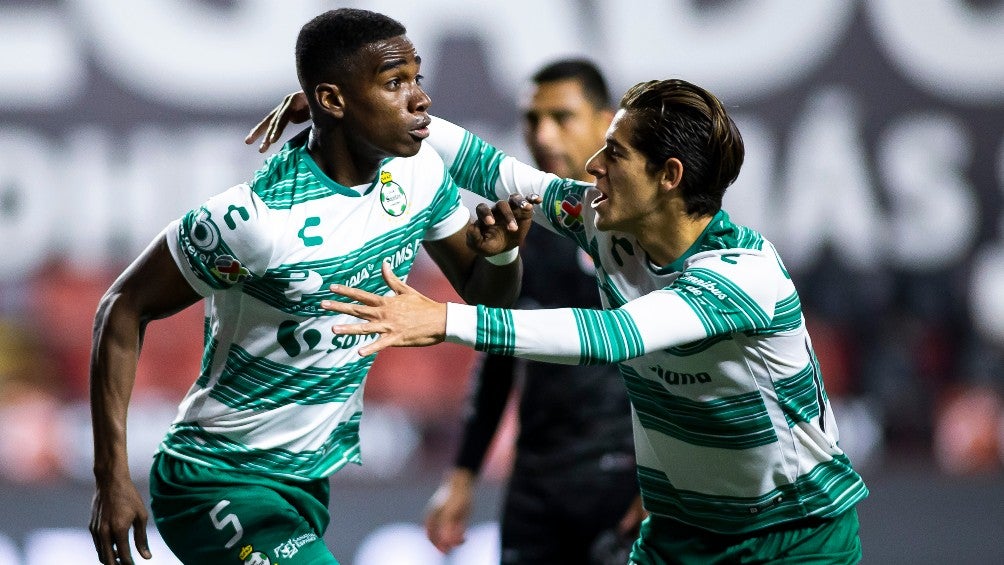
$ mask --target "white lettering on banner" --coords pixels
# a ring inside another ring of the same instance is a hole
[[[863,2],[879,39],[878,44],[907,76],[924,90],[954,102],[988,102],[1004,100],[1004,19],[1004,5],[997,2],[989,9],[981,10],[968,0],[871,0]]]
[[[0,278],[31,274],[36,267],[44,261],[51,252],[50,236],[58,221],[53,212],[59,201],[52,196],[59,184],[53,176],[55,151],[45,139],[28,130],[12,128],[0,128],[0,215],[0,240],[3,244],[3,261],[0,267]]]
[[[773,241],[779,239],[777,223],[771,214],[776,202],[771,196],[771,189],[777,185],[775,174],[778,159],[777,150],[779,143],[776,132],[772,132],[767,124],[751,116],[736,113],[733,117],[739,128],[744,141],[746,151],[741,173],[735,183],[726,190],[723,205],[735,222],[755,228]]]
[[[1004,101],[1004,6],[963,0],[764,2],[641,1],[515,0],[487,8],[467,0],[354,1],[336,3],[384,11],[406,24],[434,83],[437,64],[450,64],[451,53],[440,53],[448,38],[469,37],[481,42],[498,99],[516,99],[527,77],[544,61],[572,53],[593,56],[608,72],[614,92],[652,76],[683,76],[713,89],[735,107],[748,148],[742,176],[726,195],[726,206],[737,220],[758,228],[776,243],[793,271],[812,267],[824,245],[832,246],[838,262],[855,270],[894,264],[911,273],[949,268],[973,255],[976,238],[985,232],[976,196],[1004,185],[998,170],[997,187],[978,185],[971,178],[986,179],[986,163],[973,161],[979,144],[986,143],[985,128],[910,94],[916,87],[960,105]],[[320,0],[217,2],[150,0],[139,4],[105,0],[68,0],[40,5],[25,3],[0,11],[0,137],[0,236],[6,244],[0,279],[30,275],[56,254],[99,269],[135,256],[169,220],[243,179],[260,165],[262,157],[239,142],[258,114],[296,85],[291,45],[301,24],[332,5]],[[868,53],[885,52],[897,75],[882,85],[912,101],[882,119],[879,132],[865,134],[860,104],[873,98],[869,93],[805,84],[845,41],[862,38],[875,44]],[[114,80],[126,95],[159,108],[242,112],[238,123],[197,123],[199,114],[162,126],[140,115],[116,125],[117,132],[72,119],[108,102],[81,98],[89,79]],[[977,253],[970,290],[975,304],[989,304],[1003,293],[1004,224]],[[475,116],[465,116],[461,123],[517,155],[527,156],[515,126],[500,138]],[[759,113],[763,98],[785,95],[797,88],[782,125],[769,121],[770,107]],[[37,130],[20,124],[22,111],[68,110]],[[986,333],[1004,337],[1004,316],[976,315]],[[101,76],[86,77],[85,55]],[[863,18],[870,26],[869,37],[855,27]],[[991,119],[1000,121],[998,106],[991,106]],[[59,131],[57,140],[39,132]]]
[[[844,264],[857,268],[875,267],[880,260],[892,260],[911,272],[943,267],[962,259],[971,250],[978,226],[974,189],[965,181],[964,169],[970,158],[971,138],[955,121],[916,114],[899,119],[882,136],[873,171],[865,155],[854,98],[844,90],[829,90],[813,96],[794,125],[785,161],[778,162],[777,135],[757,120],[740,118],[749,151],[740,180],[726,194],[726,204],[736,219],[760,229],[778,246],[789,267],[797,270],[812,266],[823,245],[830,244]],[[209,124],[182,132],[145,126],[127,137],[121,148],[108,132],[90,124],[70,131],[62,151],[31,130],[5,129],[0,138],[0,193],[7,204],[0,209],[0,234],[8,244],[0,279],[28,275],[56,252],[79,265],[99,268],[138,254],[164,225],[214,194],[242,181],[259,166],[262,157],[238,141],[245,131],[240,125],[216,126]],[[871,181],[879,176],[895,197],[887,213],[880,207]]]
[[[917,114],[895,122],[878,141],[877,161],[883,164],[879,171],[890,196],[890,260],[909,271],[930,270],[949,267],[962,261],[976,238],[979,225],[978,204],[974,190],[966,179],[965,172],[972,158],[972,145],[960,121],[941,115],[921,115]]]
[[[403,2],[399,0],[354,1],[360,7],[387,13],[407,25],[408,35],[421,53],[433,53],[444,39],[451,37],[477,37],[487,43],[488,69],[501,78],[493,83],[503,90],[502,95],[511,98],[518,96],[520,87],[540,66],[558,57],[572,54],[597,56],[601,55],[600,45],[602,38],[588,32],[583,23],[583,11],[580,3],[573,0],[512,0],[487,4],[465,0],[439,0],[435,2]],[[434,85],[437,65],[446,65],[450,62],[445,56],[438,61],[426,56],[430,86]],[[607,72],[616,71],[616,61]],[[514,82],[510,77],[519,77]]]
[[[597,3],[598,19],[609,32],[602,35],[608,43],[609,68],[618,80],[632,84],[641,78],[669,76],[682,77],[707,87],[724,99],[741,100],[769,93],[789,86],[810,72],[831,53],[832,48],[845,33],[857,8],[856,3],[843,0],[816,0],[809,2],[792,2],[788,0],[766,0],[755,2],[727,2],[719,10],[696,10],[693,1],[620,0]]]
[[[63,107],[81,91],[85,78],[81,54],[70,30],[66,15],[51,7],[5,7],[0,13],[0,75],[0,108],[41,109]],[[57,91],[60,96],[52,96]]]
[[[286,1],[250,0],[232,3],[225,9],[212,7],[209,3],[172,0],[146,0],[142,2],[122,2],[118,0],[66,0],[76,21],[80,22],[96,54],[102,70],[145,97],[182,107],[214,109],[229,105],[243,106],[277,98],[297,86],[293,55],[296,36],[303,23],[330,6],[320,1]]]
[[[0,128],[0,241],[4,242],[4,260],[0,267],[0,280],[30,275],[54,255],[63,254],[77,266],[100,269],[137,255],[166,224],[215,194],[245,180],[259,165],[262,157],[239,141],[246,131],[240,126],[208,125],[181,132],[145,127],[127,138],[122,148],[113,142],[112,133],[92,125],[70,130],[64,147],[58,147],[35,131],[13,128]]]
[[[403,20],[420,51],[427,54],[446,37],[471,34],[486,42],[491,68],[499,70],[501,95],[514,98],[526,77],[542,62],[569,53],[592,55],[604,63],[615,85],[629,85],[648,75],[685,76],[734,101],[759,96],[787,87],[814,70],[847,32],[860,3],[845,0],[729,2],[720,7],[697,9],[692,1],[679,0],[654,3],[643,0],[599,1],[589,11],[573,0],[517,0],[493,5],[491,11],[466,0],[417,2],[359,1],[343,3],[379,10]],[[330,5],[319,0],[277,2],[250,0],[222,8],[199,2],[148,0],[141,3],[112,0],[66,0],[60,9],[46,6],[17,7],[0,13],[0,75],[9,78],[0,87],[0,100],[28,107],[49,107],[66,102],[42,95],[57,84],[65,92],[79,93],[83,80],[82,52],[92,50],[99,67],[135,93],[179,107],[214,109],[223,104],[248,104],[278,97],[296,86],[291,50],[300,25]],[[992,101],[1004,99],[1004,7],[982,9],[964,0],[876,0],[863,3],[879,44],[903,73],[923,89],[955,101]],[[78,37],[90,45],[78,45]]]
[[[844,264],[861,270],[876,266],[883,252],[882,245],[885,239],[879,235],[883,224],[880,218],[881,211],[871,186],[868,163],[860,133],[860,118],[856,101],[850,92],[836,87],[810,96],[804,114],[794,125],[789,148],[789,163],[781,170],[783,194],[776,202],[779,216],[775,219],[784,225],[784,235],[775,242],[790,269],[796,269],[810,265],[817,259],[823,247],[828,244]]]
[[[997,240],[987,245],[976,254],[972,262],[972,271],[970,279],[970,315],[978,332],[986,338],[999,344],[1004,344],[1004,269],[1004,216],[1004,211],[1000,211],[997,221]],[[1002,190],[1000,196],[1004,196],[1004,137],[998,146],[997,173],[998,186]]]
[[[1004,273],[1004,246],[998,245],[981,250],[974,258],[969,302],[970,306],[969,313],[977,331],[986,338],[997,343],[1004,343]]]

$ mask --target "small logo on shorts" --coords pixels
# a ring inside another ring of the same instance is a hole
[[[260,552],[255,551],[251,545],[245,545],[241,550],[238,557],[242,560],[244,565],[271,565],[271,562],[267,555]]]
[[[311,532],[291,538],[280,544],[273,550],[277,558],[281,557],[286,559],[290,559],[298,553],[301,547],[309,543],[317,541],[319,538],[315,533]]]

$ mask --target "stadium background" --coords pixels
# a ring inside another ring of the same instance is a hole
[[[296,84],[291,47],[301,23],[330,6],[358,6],[384,12],[403,21],[422,56],[434,112],[457,122],[526,161],[517,112],[529,76],[539,65],[566,54],[592,57],[606,70],[615,96],[637,81],[671,76],[689,79],[718,93],[738,120],[749,150],[744,171],[725,199],[732,216],[759,229],[776,243],[795,279],[841,424],[842,442],[873,491],[860,508],[866,563],[1004,563],[1004,477],[1002,473],[1004,334],[1004,6],[1002,0],[817,0],[813,2],[721,0],[515,0],[488,4],[459,0],[341,2],[200,0],[0,0],[0,505],[0,561],[21,565],[94,562],[86,529],[92,485],[86,374],[91,322],[98,298],[116,274],[166,223],[213,194],[246,179],[263,157],[241,142],[250,127]],[[440,558],[418,531],[425,502],[453,456],[474,354],[445,344],[428,350],[382,353],[367,386],[363,465],[334,476],[329,543],[345,565],[400,563],[457,565],[490,562],[500,489],[510,454],[507,441],[496,444],[476,512],[477,536],[453,559]],[[202,307],[198,306],[149,328],[131,412],[130,447],[135,478],[144,484],[150,455],[198,367]],[[440,299],[454,296],[425,259],[409,281]],[[153,563],[172,563],[163,550]]]

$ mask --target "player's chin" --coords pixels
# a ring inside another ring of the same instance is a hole
[[[595,202],[593,206],[595,221],[595,225],[598,230],[603,231],[608,231],[615,228],[615,219],[608,206],[602,205],[597,205]]]
[[[422,139],[410,135],[407,140],[402,141],[399,145],[397,154],[403,157],[410,157],[416,155],[422,147]]]

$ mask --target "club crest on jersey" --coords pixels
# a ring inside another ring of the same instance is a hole
[[[561,201],[555,203],[555,214],[562,226],[571,231],[576,232],[580,231],[584,229],[584,225],[582,217],[583,204],[577,195],[569,194]]]
[[[392,174],[388,171],[382,171],[380,175],[381,188],[380,195],[380,201],[383,208],[388,214],[395,217],[400,216],[407,210],[408,204],[407,195],[401,186],[393,181]]]
[[[239,559],[243,560],[244,565],[271,565],[271,562],[267,555],[257,551],[255,551],[251,545],[243,546],[239,554]]]

